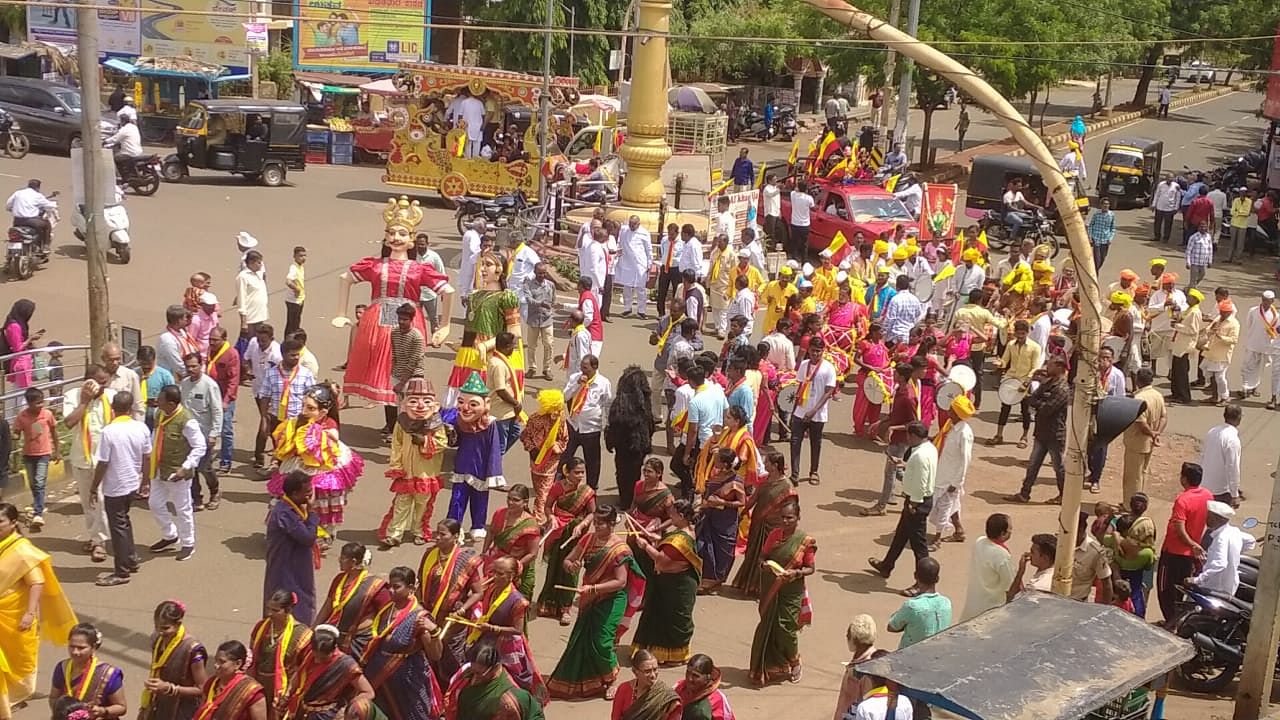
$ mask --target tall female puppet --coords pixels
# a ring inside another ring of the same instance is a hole
[[[507,359],[517,380],[518,387],[523,387],[524,367],[518,294],[505,286],[511,268],[496,252],[481,252],[476,261],[474,289],[467,299],[467,309],[462,343],[458,350],[448,382],[449,389],[443,406],[451,406],[457,398],[459,389],[467,382],[473,372],[478,372],[484,379],[487,361],[494,349],[496,336],[503,331],[511,332],[516,338],[516,350]]]
[[[414,233],[424,216],[418,202],[403,197],[389,199],[382,213],[386,222],[381,257],[364,257],[353,264],[340,277],[338,313],[331,322],[335,328],[349,327],[351,320],[346,316],[352,284],[367,281],[371,286],[371,305],[359,320],[355,341],[351,345],[343,386],[344,393],[357,395],[387,406],[396,406],[397,398],[393,389],[390,332],[397,324],[396,309],[405,302],[417,303],[423,286],[435,291],[440,297],[440,317],[450,318],[454,291],[446,277],[428,264],[415,262],[408,257],[414,243]],[[440,346],[448,336],[449,322],[444,322],[430,338],[432,346]],[[415,315],[414,325],[427,337],[422,315]]]

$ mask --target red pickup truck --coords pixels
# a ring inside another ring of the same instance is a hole
[[[818,179],[809,182],[809,191],[818,200],[811,211],[810,231],[808,240],[810,248],[817,250],[826,249],[837,231],[842,231],[847,241],[852,242],[857,232],[861,232],[868,241],[874,240],[881,232],[892,232],[897,225],[903,225],[908,232],[919,231],[919,223],[911,215],[901,201],[878,185],[869,183],[848,184]],[[780,195],[782,220],[789,225],[791,216],[790,192],[795,188],[784,186]]]

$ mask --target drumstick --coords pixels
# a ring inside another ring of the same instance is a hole
[[[466,620],[457,616],[451,615],[446,622],[453,623],[465,626],[475,628],[481,627],[481,624],[473,621]]]
[[[572,536],[559,546],[561,550],[565,549],[571,544],[578,539],[578,537]]]
[[[553,585],[553,589],[568,591],[577,592],[582,589],[579,587],[574,587],[561,585]]]

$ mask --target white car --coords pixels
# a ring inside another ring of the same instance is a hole
[[[1188,64],[1186,72],[1186,78],[1188,82],[1196,84],[1203,82],[1207,83],[1211,85],[1215,82],[1216,72],[1208,61],[1200,60],[1195,60]]]

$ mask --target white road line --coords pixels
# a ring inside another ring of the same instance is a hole
[[[14,178],[16,179],[21,177],[21,176],[9,174],[7,173],[0,173],[0,177],[1,176],[9,178]]]
[[[1151,116],[1144,116],[1134,119],[1133,121],[1112,127],[1097,133],[1090,133],[1088,137],[1093,138],[1104,136],[1129,128],[1133,125],[1149,120],[1157,119]],[[1183,110],[1211,102],[1226,98],[1238,93],[1240,91],[1234,91],[1222,95],[1205,99],[1189,105],[1182,106],[1177,110]],[[1178,148],[1185,149],[1185,145]]]

